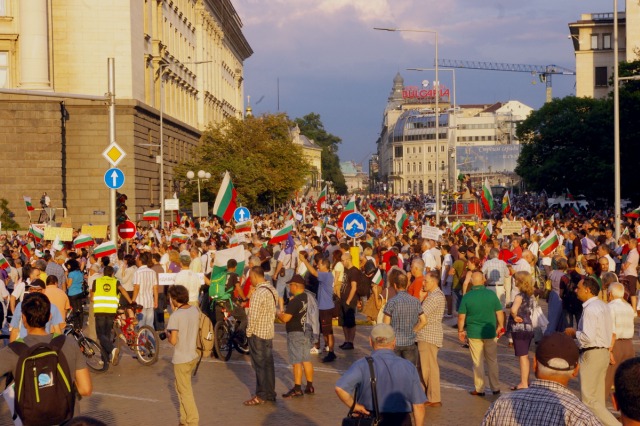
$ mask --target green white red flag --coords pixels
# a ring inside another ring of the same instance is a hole
[[[226,171],[219,190],[217,194],[213,209],[213,214],[222,218],[226,222],[230,221],[237,206],[237,193],[231,180],[229,172]]]
[[[454,223],[451,227],[451,231],[455,234],[457,234],[462,231],[463,226],[460,220],[459,220],[455,222]]]
[[[180,233],[173,233],[170,239],[170,243],[171,245],[176,244],[182,244],[187,242],[189,238],[188,236]]]
[[[629,235],[629,229],[627,226],[621,234],[622,235]]]
[[[93,239],[90,235],[80,234],[82,235],[80,235],[74,239],[73,244],[74,248],[78,249],[79,248],[90,247],[94,245],[95,243]]]
[[[493,210],[494,206],[494,202],[493,197],[490,186],[486,177],[482,187],[481,198],[482,203],[485,210],[489,213]]]
[[[325,229],[328,232],[332,234],[334,234],[338,231],[338,227],[334,225],[330,224],[326,224]]]
[[[327,187],[325,184],[325,187],[324,187],[319,195],[317,202],[316,201],[317,212],[321,212],[323,208],[323,205],[326,204],[327,192]]]
[[[142,219],[146,221],[159,221],[160,219],[160,209],[145,211],[143,215]]]
[[[378,215],[371,205],[369,205],[366,213],[372,223],[376,223],[378,219]]]
[[[504,216],[508,215],[511,211],[511,204],[509,191],[505,191],[505,193],[502,200],[502,215]]]
[[[338,222],[338,227],[342,227],[343,222],[345,217],[349,214],[353,212],[357,211],[357,209],[355,199],[355,195],[353,195],[343,210],[339,217]]]
[[[487,240],[487,239],[491,237],[493,230],[492,224],[491,221],[489,221],[481,233],[480,238],[481,241],[483,242]]]
[[[579,216],[579,212],[573,203],[572,205],[571,203],[569,211],[575,216]]]
[[[408,225],[409,224],[408,217],[404,209],[400,209],[396,214],[395,223],[398,233],[403,233],[405,232]]]
[[[35,246],[33,245],[34,244],[30,242],[26,244],[23,244],[22,247],[22,251],[25,255],[28,259],[29,258],[32,256],[35,249]]]
[[[253,228],[253,220],[249,220],[244,222],[238,223],[236,223],[235,228],[235,232],[238,233],[251,233]]]
[[[25,203],[27,211],[30,212],[35,210],[35,209],[32,204],[31,199],[31,197],[27,196],[23,196],[23,199]]]
[[[95,258],[100,258],[104,257],[109,256],[116,253],[117,251],[116,245],[112,242],[108,241],[101,244],[94,249],[93,254]]]
[[[639,218],[640,216],[640,205],[639,207],[630,212],[625,214],[625,217],[634,218]]]
[[[0,254],[0,269],[9,269],[10,267],[10,265],[4,255]]]
[[[210,284],[209,289],[209,296],[221,299],[229,299],[232,289],[226,289],[227,275],[227,262],[232,259],[236,260],[237,264],[235,272],[240,276],[242,276],[245,263],[245,258],[244,247],[240,245],[234,247],[217,251],[215,255]]]
[[[380,269],[377,269],[376,273],[373,278],[372,280],[374,285],[380,285],[382,281],[382,275]]]
[[[559,246],[559,242],[558,235],[554,229],[547,237],[540,241],[539,250],[543,256],[548,256]]]
[[[44,237],[44,230],[32,224],[29,228],[28,235],[30,235],[38,242],[40,242]]]
[[[271,245],[274,245],[284,241],[288,238],[289,232],[290,234],[293,230],[293,224],[292,222],[288,222],[283,228],[273,234],[271,238],[268,243]]]

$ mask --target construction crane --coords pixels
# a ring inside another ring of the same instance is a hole
[[[552,101],[552,75],[576,75],[575,71],[555,65],[545,65],[547,66],[535,65],[501,63],[444,59],[438,60],[438,66],[443,67],[488,70],[498,71],[525,72],[538,76],[541,83],[546,83],[546,102]]]

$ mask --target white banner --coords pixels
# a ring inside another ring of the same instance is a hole
[[[158,276],[158,281],[159,285],[163,286],[167,286],[174,285],[175,283],[176,273],[159,273]],[[198,273],[198,275],[200,279],[200,284],[203,285],[205,284],[204,278],[204,274],[202,273]]]
[[[439,239],[442,234],[442,232],[439,228],[431,226],[427,226],[423,225],[422,227],[422,231],[421,235],[423,239],[429,239],[433,240],[438,241]]]

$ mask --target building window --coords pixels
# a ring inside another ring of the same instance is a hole
[[[606,87],[608,86],[608,82],[607,67],[595,67],[595,86],[598,87]]]
[[[8,16],[8,4],[7,6],[8,1],[6,0],[0,0],[0,16]]]
[[[413,173],[416,173],[417,169],[416,168],[416,164],[414,161],[413,166]]]
[[[598,48],[598,42],[599,36],[596,34],[592,34],[591,37],[591,49],[593,50],[597,50]]]
[[[0,88],[10,88],[9,75],[9,66],[8,62],[9,58],[9,52],[0,52]],[[2,4],[2,0],[0,0],[0,4]]]
[[[422,172],[422,163],[420,162],[418,163],[419,171],[421,174]]]
[[[402,158],[403,156],[403,151],[402,147],[395,147],[395,157],[398,158]]]
[[[604,34],[603,37],[603,49],[610,49],[612,48],[611,43],[611,34]]]
[[[408,174],[411,170],[411,166],[409,162],[407,162],[407,172]]]

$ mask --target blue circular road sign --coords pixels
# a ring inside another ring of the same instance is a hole
[[[345,217],[343,223],[343,229],[346,235],[352,238],[357,238],[365,234],[367,228],[367,224],[366,220],[363,215],[357,212],[352,212]]]
[[[233,216],[235,221],[239,223],[244,222],[250,219],[251,217],[249,210],[245,207],[239,207],[235,209]]]
[[[122,187],[125,181],[125,177],[123,171],[117,168],[111,168],[105,172],[104,179],[106,186],[111,189],[118,189]]]

